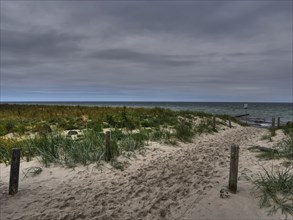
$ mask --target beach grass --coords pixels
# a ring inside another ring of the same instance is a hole
[[[287,123],[286,124],[286,125],[281,126],[281,128],[285,134],[288,134],[293,133],[293,122],[289,122]]]
[[[272,151],[262,152],[261,153],[257,155],[257,157],[265,159],[275,159],[284,158],[289,160],[293,160],[293,132],[287,134],[285,139],[279,142],[273,146],[273,150]]]
[[[253,180],[254,186],[254,190],[260,200],[260,207],[269,207],[269,214],[275,214],[279,210],[287,216],[288,214],[293,215],[293,175],[292,170],[293,172],[293,168],[292,166],[281,170],[281,169],[274,170],[273,167],[271,171],[264,169],[264,174],[259,174],[258,178],[254,182]]]
[[[14,146],[22,149],[22,156],[28,161],[37,156],[40,157],[41,161],[47,166],[51,163],[56,163],[71,167],[77,164],[81,164],[85,165],[103,160],[105,152],[105,138],[103,133],[104,129],[111,129],[111,145],[114,157],[120,156],[123,151],[134,151],[142,148],[147,145],[152,141],[168,144],[176,145],[180,142],[191,142],[194,137],[203,133],[210,133],[215,132],[212,125],[212,115],[207,113],[186,111],[173,111],[168,109],[158,108],[137,108],[115,107],[64,106],[1,104],[0,109],[0,161],[9,164],[10,160],[11,150]],[[5,138],[6,134],[12,134],[12,138]],[[219,116],[218,117],[227,120],[228,116]],[[195,123],[198,119],[200,123]],[[33,134],[33,138],[29,136]]]

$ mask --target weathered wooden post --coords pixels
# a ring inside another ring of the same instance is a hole
[[[279,129],[281,127],[280,118],[281,117],[278,117],[277,122],[277,128]]]
[[[212,121],[213,126],[213,130],[217,129],[216,128],[216,117],[214,115]]]
[[[10,171],[9,191],[9,195],[13,195],[17,193],[18,191],[19,179],[20,161],[20,153],[21,153],[19,148],[13,148],[12,151],[12,155]]]
[[[234,144],[232,144],[231,149],[230,165],[229,182],[229,189],[232,193],[236,193],[237,189],[238,170],[239,156],[239,146]]]
[[[275,118],[273,116],[272,121],[272,129],[275,129]]]
[[[111,142],[111,133],[110,131],[106,131],[105,136],[105,159],[106,161],[110,161],[112,158]]]
[[[231,125],[231,118],[229,117],[228,121],[229,119],[229,128],[233,127]]]

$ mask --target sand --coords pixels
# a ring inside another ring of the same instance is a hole
[[[284,137],[281,131],[277,132],[277,136],[273,138],[273,143],[260,139],[268,130],[248,127],[241,127],[234,124],[233,128],[224,127],[218,133],[205,135],[195,138],[193,143],[182,143],[178,146],[169,146],[156,143],[151,143],[144,152],[138,152],[127,159],[128,163],[124,171],[116,170],[108,164],[104,163],[97,167],[94,163],[86,167],[80,166],[73,169],[54,166],[47,168],[38,162],[37,158],[30,162],[21,162],[21,168],[23,172],[27,167],[38,166],[43,167],[43,172],[36,176],[25,177],[21,171],[19,191],[15,196],[8,196],[9,167],[1,163],[1,195],[0,199],[1,205],[1,219],[136,219],[282,219],[286,218],[280,212],[273,216],[267,216],[267,209],[260,209],[256,198],[251,194],[252,184],[250,180],[256,177],[258,173],[262,171],[262,166],[270,169],[271,165],[280,166],[281,160],[262,161],[255,157],[256,153],[248,150],[251,145],[271,146]],[[233,142],[240,145],[239,177],[237,194],[230,194],[230,198],[220,198],[220,190],[227,186],[228,180],[230,147]],[[292,220],[292,215],[287,218]]]

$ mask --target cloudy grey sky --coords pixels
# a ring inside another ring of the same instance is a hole
[[[292,1],[138,1],[1,1],[1,101],[251,101],[274,102],[292,102]]]

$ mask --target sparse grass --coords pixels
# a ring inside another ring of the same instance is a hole
[[[274,151],[264,152],[260,153],[257,157],[267,159],[273,159],[286,158],[290,160],[293,160],[293,133],[289,133],[286,138],[282,141],[273,146]]]
[[[270,136],[272,137],[276,136],[276,129],[274,128],[269,128]]]
[[[265,134],[267,135],[263,135],[261,138],[261,140],[267,140],[271,142],[272,142],[272,139],[270,134]]]
[[[115,159],[112,159],[114,160],[110,160],[112,161],[110,162],[112,166],[116,169],[123,171],[125,167],[125,163],[120,162]]]
[[[293,160],[293,133],[290,133],[285,140],[282,141],[275,146],[276,149],[279,153],[280,157],[282,157],[286,158],[290,160]]]
[[[292,166],[282,170],[278,169],[275,172],[272,167],[272,171],[268,171],[264,169],[265,173],[263,174],[259,174],[259,178],[252,182],[255,184],[254,191],[256,192],[257,196],[260,200],[260,207],[270,207],[269,214],[271,215],[275,213],[279,210],[286,215],[293,215],[293,176],[292,172],[293,168]]]
[[[293,122],[288,122],[287,124],[281,127],[281,128],[285,134],[288,134],[293,133]]]
[[[25,168],[27,169],[23,170],[24,178],[26,178],[30,176],[34,177],[34,176],[38,175],[43,171],[41,167],[32,166],[34,167]]]
[[[270,160],[275,159],[279,159],[281,158],[278,152],[273,151],[269,151],[267,152],[263,152],[259,153],[256,157],[260,158],[261,159]]]
[[[203,119],[200,123],[195,129],[195,133],[199,134],[206,133],[213,133],[214,131],[212,123],[212,119],[208,118],[204,118],[206,119]]]

